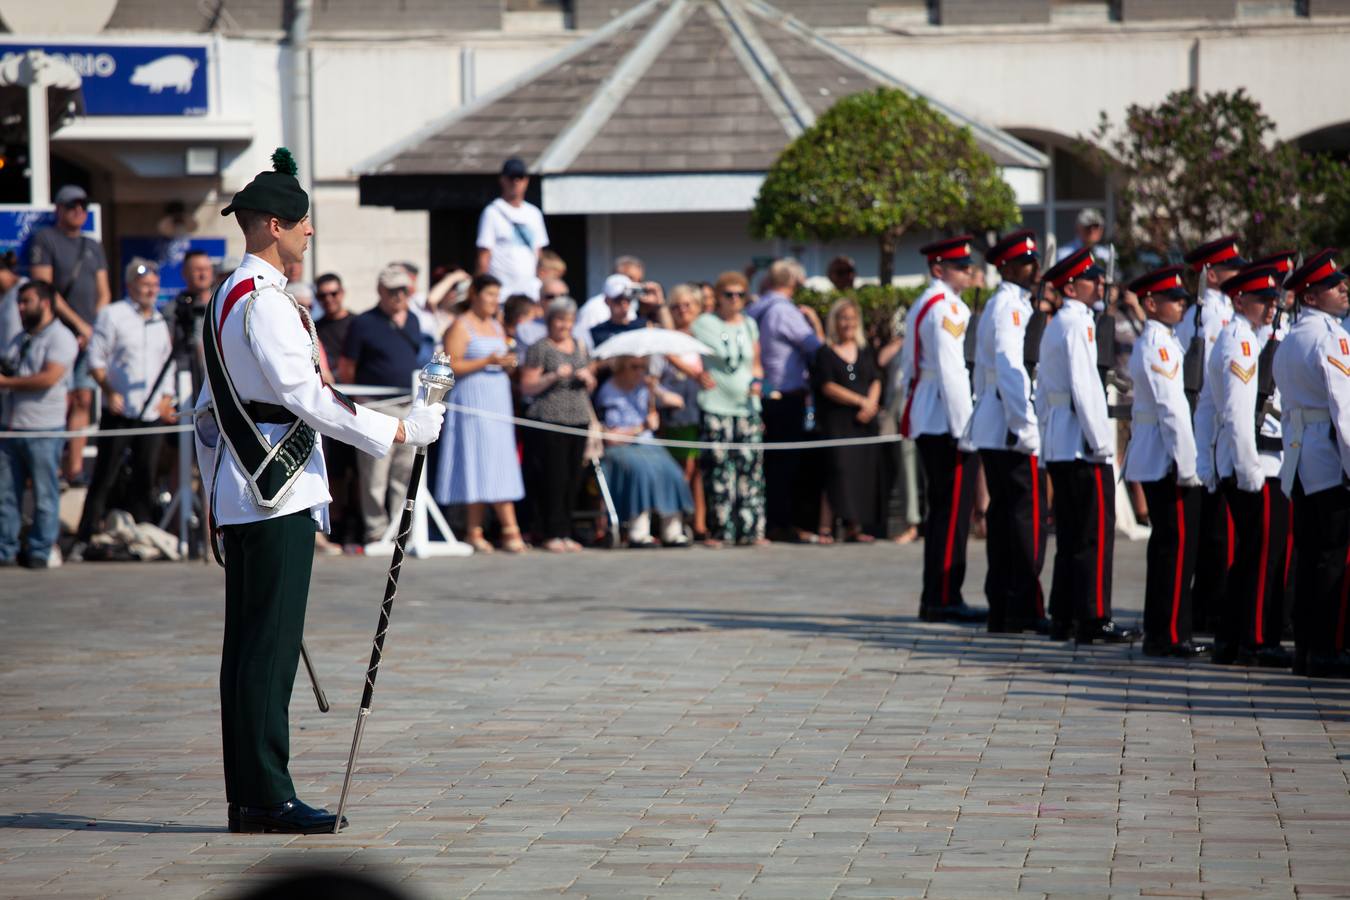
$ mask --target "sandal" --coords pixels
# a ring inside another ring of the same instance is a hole
[[[571,551],[565,540],[561,538],[553,538],[544,543],[544,549],[552,553],[566,553]]]
[[[474,549],[475,553],[480,553],[488,556],[496,551],[491,543],[484,538],[482,527],[471,528],[466,535],[466,542]]]
[[[566,552],[581,552],[584,548],[580,543],[570,538],[562,538]]]
[[[521,533],[518,527],[512,528],[504,528],[501,530],[502,540],[501,548],[508,553],[518,554],[526,551],[528,547],[521,537]]]

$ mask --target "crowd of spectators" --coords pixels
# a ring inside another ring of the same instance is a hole
[[[355,314],[340,273],[323,273],[307,286],[295,271],[288,289],[312,313],[324,378],[398,414],[414,374],[439,347],[449,352],[456,377],[445,429],[431,461],[429,489],[478,552],[578,551],[584,543],[623,542],[632,547],[915,539],[920,518],[920,484],[909,442],[762,452],[759,444],[893,435],[898,414],[895,384],[902,309],[884,340],[866,328],[857,302],[842,298],[824,320],[794,298],[806,277],[795,259],[665,287],[648,279],[641,259],[621,255],[596,296],[575,301],[563,259],[549,249],[542,216],[525,198],[526,172],[510,160],[501,172],[501,197],[482,212],[478,254],[471,267],[436,267],[421,292],[417,266],[394,260],[379,272],[369,310]],[[58,193],[57,223],[34,240],[28,282],[13,255],[0,260],[0,430],[41,432],[84,427],[98,394],[100,435],[92,468],[75,438],[0,438],[0,564],[48,565],[59,539],[56,508],[63,488],[88,487],[68,558],[84,556],[114,508],[140,521],[158,522],[173,484],[175,435],[136,432],[177,421],[177,371],[191,367],[195,394],[202,382],[197,347],[211,290],[223,275],[200,250],[182,261],[183,293],[158,309],[160,275],[153,261],[131,259],[123,275],[124,298],[111,302],[106,261],[97,241],[79,234],[88,199],[77,189]],[[379,460],[327,439],[323,445],[333,499],[331,539],[318,542],[321,553],[354,552],[385,535],[408,488],[413,453],[399,449]],[[645,328],[669,329],[702,343],[704,352],[596,355],[608,340]],[[854,263],[841,256],[829,265],[828,278],[838,289],[853,287]],[[26,490],[33,496],[27,544],[18,544]],[[891,534],[891,498],[899,491],[900,526]],[[680,445],[699,441],[719,444],[714,450]]]

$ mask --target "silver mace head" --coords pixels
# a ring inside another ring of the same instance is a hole
[[[419,374],[423,395],[428,404],[442,402],[445,396],[454,386],[455,380],[449,355],[437,350]]]

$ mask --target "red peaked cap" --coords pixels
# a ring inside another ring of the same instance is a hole
[[[1129,291],[1135,294],[1141,299],[1153,295],[1160,295],[1184,298],[1190,296],[1183,285],[1182,274],[1185,270],[1185,266],[1168,266],[1147,273],[1133,280],[1128,286]]]
[[[954,264],[971,263],[974,237],[968,234],[940,240],[926,245],[920,248],[919,252],[927,257],[927,261],[931,265],[941,262]]]
[[[1283,274],[1275,265],[1258,265],[1252,264],[1241,269],[1238,274],[1224,281],[1220,288],[1222,292],[1231,297],[1249,294],[1276,298],[1280,296],[1282,284],[1284,280]]]
[[[1089,248],[1085,247],[1075,251],[1051,267],[1044,275],[1044,280],[1057,289],[1061,289],[1071,280],[1082,277],[1100,277],[1105,274],[1098,265]]]
[[[1184,257],[1186,263],[1190,265],[1194,270],[1199,271],[1206,266],[1221,266],[1235,269],[1248,265],[1248,261],[1241,256],[1238,246],[1238,239],[1236,235],[1227,235],[1218,239],[1204,244],[1194,249]]]
[[[1334,257],[1340,251],[1335,248],[1326,248],[1313,255],[1304,264],[1289,275],[1285,283],[1286,288],[1300,294],[1311,287],[1331,287],[1346,279],[1346,274],[1340,270]]]
[[[999,239],[985,254],[986,261],[991,265],[999,267],[1016,260],[1027,258],[1040,258],[1034,231],[1028,229],[1014,232]]]

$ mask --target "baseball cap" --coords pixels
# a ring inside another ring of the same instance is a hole
[[[631,279],[627,276],[615,273],[607,277],[604,283],[603,292],[605,297],[610,299],[622,296],[630,290],[634,285]]]
[[[1094,208],[1084,208],[1077,216],[1077,225],[1083,227],[1100,226],[1104,226],[1104,217],[1101,211]]]
[[[388,290],[401,288],[410,289],[412,282],[407,270],[400,264],[394,262],[384,267],[379,274],[377,282],[379,287]]]
[[[85,190],[81,187],[77,185],[65,185],[60,188],[55,195],[54,202],[57,205],[64,206],[73,204],[77,202],[87,202],[88,196]]]
[[[511,157],[504,162],[501,171],[501,175],[508,177],[525,177],[528,173],[527,168],[523,160],[517,157]]]

